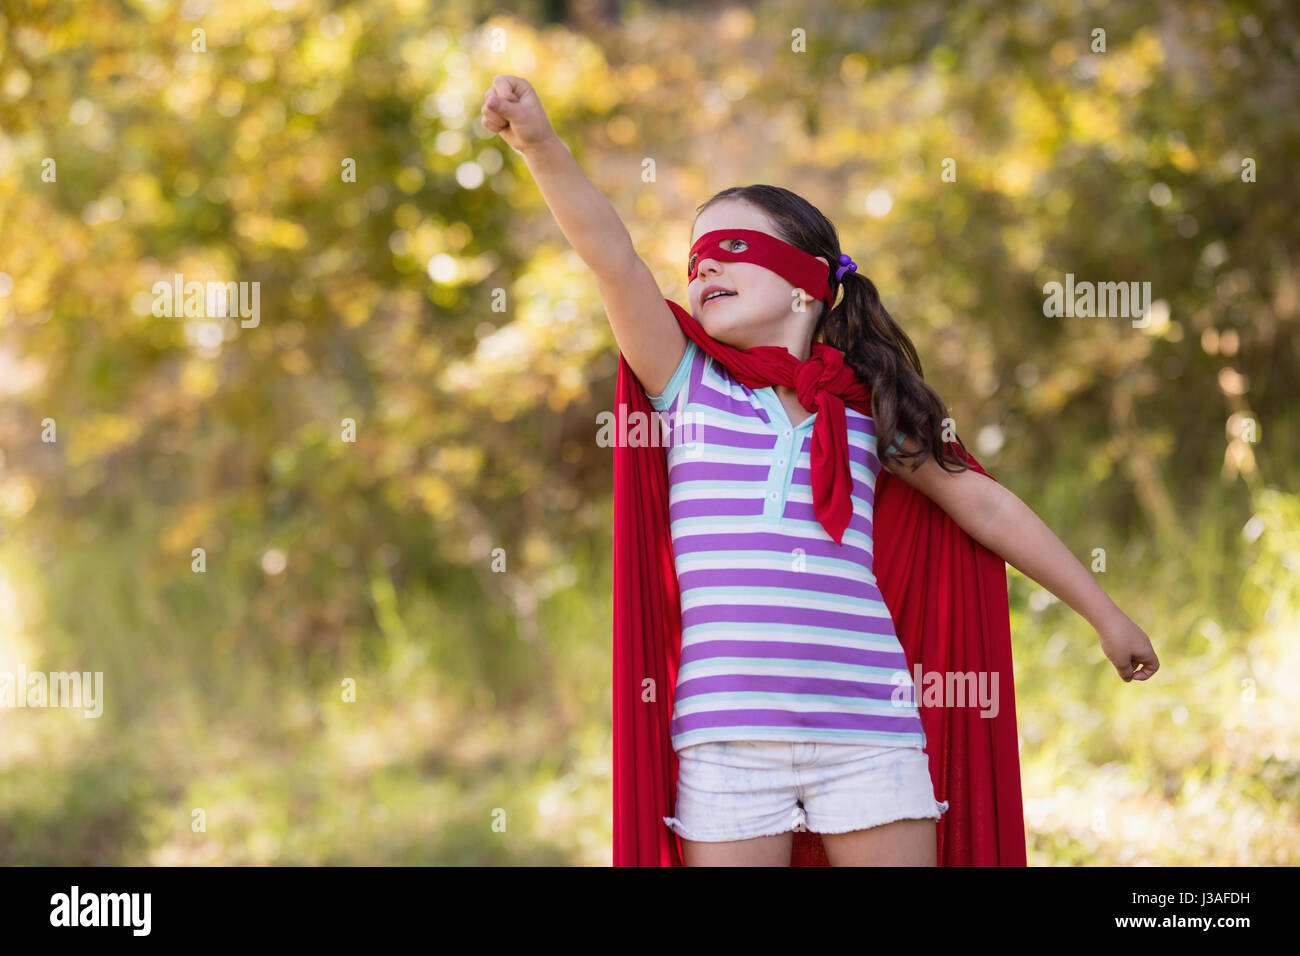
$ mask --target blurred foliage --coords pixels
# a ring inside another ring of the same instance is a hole
[[[1300,501],[1296,489],[1297,247],[1300,14],[1285,3],[1082,4],[1041,2],[623,5],[618,17],[550,19],[564,4],[498,6],[448,0],[6,4],[0,34],[0,669],[104,671],[105,714],[0,709],[0,863],[608,863],[610,453],[595,443],[596,415],[612,406],[617,355],[591,275],[562,239],[520,157],[477,124],[483,92],[497,72],[534,82],[557,130],[619,210],[667,296],[684,300],[683,263],[695,207],[719,189],[748,181],[789,185],[825,211],[903,326],[981,463],[1039,513],[1086,564],[1103,547],[1106,590],[1152,637],[1163,666],[1150,685],[1120,683],[1086,622],[1014,569],[1009,574],[1030,861],[1035,864],[1296,864],[1300,742],[1290,705],[1300,694]],[[1088,281],[1150,281],[1153,321],[1043,317],[1043,285],[1069,273]],[[260,282],[260,319],[153,316],[153,285],[180,272],[187,281]]]

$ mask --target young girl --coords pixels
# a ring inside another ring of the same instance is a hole
[[[937,820],[949,806],[936,800],[913,681],[873,571],[873,492],[881,467],[930,498],[980,543],[1048,589],[1092,623],[1122,680],[1147,680],[1160,665],[1145,633],[1114,605],[1074,556],[1015,495],[953,459],[941,437],[947,407],[923,378],[912,342],[883,308],[874,285],[841,250],[834,226],[803,198],[774,186],[725,189],[699,208],[688,265],[690,314],[710,338],[766,362],[781,348],[801,364],[792,385],[753,387],[760,373],[732,373],[685,333],[609,202],[593,186],[551,127],[533,88],[519,77],[498,74],[486,94],[481,121],[523,156],[564,234],[594,272],[620,351],[656,408],[707,423],[694,446],[674,442],[668,453],[674,562],[681,595],[681,660],[670,728],[679,764],[675,811],[662,822],[681,838],[685,865],[786,865],[791,859],[792,831],[806,827],[820,835],[830,865],[935,865]],[[830,419],[847,439],[848,476],[832,476]],[[876,438],[894,436],[882,454]],[[791,567],[792,549],[804,563]]]

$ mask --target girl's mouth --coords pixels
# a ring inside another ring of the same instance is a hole
[[[734,297],[737,293],[720,293],[702,301],[701,311],[711,303],[720,299],[724,299],[730,297]]]

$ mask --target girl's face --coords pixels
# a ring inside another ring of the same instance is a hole
[[[696,278],[688,284],[688,299],[692,315],[712,338],[737,348],[776,344],[788,338],[793,317],[803,320],[815,317],[820,306],[815,302],[805,302],[805,312],[795,312],[794,285],[775,272],[754,263],[721,261],[705,256],[698,261]],[[695,221],[691,243],[709,231],[731,228],[756,230],[780,238],[771,221],[763,211],[744,201],[728,199],[711,205]],[[703,301],[704,293],[712,286],[734,293]],[[746,248],[743,239],[723,239],[721,245],[728,250]]]

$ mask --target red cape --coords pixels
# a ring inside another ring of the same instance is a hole
[[[924,494],[882,469],[876,481],[873,527],[874,571],[913,676],[918,662],[924,674],[985,673],[997,689],[998,716],[982,717],[978,702],[959,707],[927,705],[925,682],[915,688],[937,799],[950,805],[937,824],[938,865],[1026,865],[1026,850],[1015,712],[1005,561],[972,538]],[[613,861],[615,866],[683,866],[681,839],[661,819],[673,815],[679,766],[669,732],[680,655],[681,611],[670,533],[666,448],[650,442],[633,448],[621,439],[614,443],[613,654]],[[656,412],[641,384],[620,353],[616,403],[619,423],[639,411],[652,423]],[[813,831],[795,830],[791,866],[828,866],[821,837]],[[678,304],[668,301],[684,332],[702,344],[700,328]],[[951,441],[946,448],[976,471],[994,480],[962,446]]]

